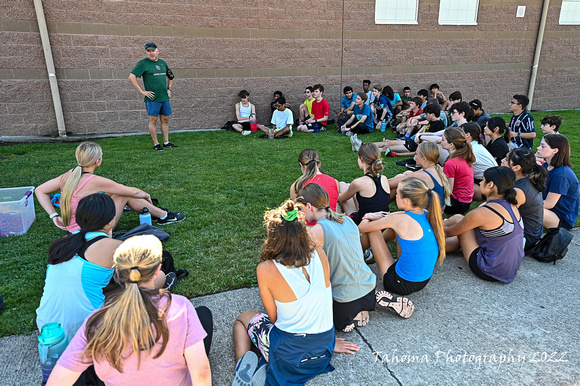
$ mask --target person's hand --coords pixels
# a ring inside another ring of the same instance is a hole
[[[155,95],[156,94],[152,91],[143,90],[142,92],[141,90],[141,94],[146,97],[150,99],[153,99]]]
[[[168,96],[170,99],[172,95],[172,91],[171,90],[167,90]]]
[[[363,220],[375,221],[380,219],[384,217],[390,213],[388,212],[380,211],[382,212],[374,212],[368,213],[363,216]]]
[[[60,216],[56,216],[52,218],[54,225],[63,230],[66,230],[66,228],[63,224],[62,222],[62,218]]]
[[[336,338],[335,341],[335,345],[334,352],[337,353],[345,353],[353,355],[358,351],[360,350],[360,347],[356,344],[352,342],[348,341],[347,341],[343,338]]]

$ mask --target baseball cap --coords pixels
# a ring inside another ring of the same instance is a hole
[[[145,48],[146,50],[153,49],[157,49],[157,47],[155,43],[151,42],[147,43],[146,42]]]

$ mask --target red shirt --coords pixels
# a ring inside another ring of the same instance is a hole
[[[324,98],[319,102],[316,100],[313,101],[312,106],[312,115],[313,115],[315,119],[321,119],[325,117],[325,116],[329,117],[329,104]],[[319,123],[325,126],[327,125],[327,121],[324,121]]]
[[[474,192],[474,176],[473,169],[468,162],[458,157],[445,161],[444,168],[444,172],[447,177],[454,179],[453,190],[451,196],[455,198],[460,202],[465,203],[472,203]]]
[[[409,119],[414,117],[416,116],[420,116],[423,112],[423,111],[420,107],[419,110],[418,109],[417,113],[414,113],[412,109],[409,113]]]

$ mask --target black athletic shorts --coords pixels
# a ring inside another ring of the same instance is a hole
[[[408,281],[402,278],[397,274],[395,269],[396,262],[389,267],[383,278],[384,289],[389,292],[404,296],[418,291],[422,289],[426,286],[430,279],[420,282],[414,282]]]
[[[452,197],[450,197],[450,201],[451,205],[450,206],[446,206],[444,210],[444,213],[453,215],[454,214],[460,214],[464,215],[469,209],[471,203],[467,203],[459,202],[456,198]]]
[[[409,137],[410,138],[405,138],[405,140],[404,147],[411,152],[415,152],[418,146],[418,145],[414,140]]]
[[[342,330],[353,321],[359,312],[364,311],[374,311],[376,302],[375,290],[373,289],[367,294],[360,298],[350,302],[342,303],[333,300],[333,314],[335,329]]]
[[[498,282],[498,280],[482,272],[477,263],[477,258],[478,252],[481,248],[482,247],[477,247],[471,254],[469,258],[469,266],[472,272],[478,277],[483,280],[491,282]]]

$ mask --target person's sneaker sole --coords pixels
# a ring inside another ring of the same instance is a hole
[[[400,316],[404,318],[410,318],[414,311],[414,304],[408,299],[404,297],[394,295],[386,291],[378,291],[376,294],[376,303],[382,307],[389,308],[393,310]]]
[[[258,358],[256,354],[252,351],[248,351],[239,361],[236,367],[235,373],[235,377],[233,381],[232,386],[251,386],[252,378],[257,369],[258,363]]]

